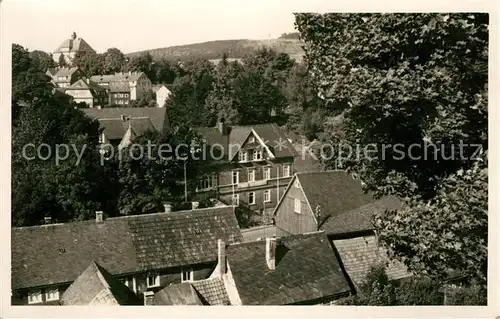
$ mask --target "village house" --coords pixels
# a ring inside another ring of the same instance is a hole
[[[232,244],[226,245],[223,240],[218,240],[218,265],[210,277],[202,282],[192,282],[183,287],[176,285],[165,288],[152,298],[150,305],[184,305],[188,304],[209,305],[306,305],[329,304],[347,296],[352,292],[348,278],[344,272],[324,232],[313,233],[289,236],[285,238],[266,238],[266,240]],[[211,289],[205,289],[206,285],[210,285]]]
[[[141,300],[145,291],[156,292],[171,284],[206,279],[213,271],[218,259],[217,239],[222,239],[228,243],[242,242],[242,238],[232,206],[190,210],[171,213],[171,206],[165,204],[165,212],[112,218],[105,219],[102,212],[96,212],[96,219],[79,222],[52,224],[49,217],[47,225],[28,227],[16,227],[11,229],[12,241],[12,304],[58,304],[61,297],[74,281],[94,262],[104,268],[114,277],[124,282]],[[67,297],[66,301],[74,298]]]
[[[116,104],[125,105],[130,103],[130,101],[140,99],[143,95],[152,90],[152,84],[150,80],[144,72],[120,72],[110,75],[96,75],[91,77],[91,80],[95,82],[106,89],[110,92],[110,100],[111,104]]]
[[[156,102],[158,107],[164,107],[166,102],[171,94],[171,91],[164,85],[162,84],[152,85],[152,89],[156,96]]]
[[[271,213],[281,197],[293,174],[293,166],[295,150],[286,137],[283,131],[275,124],[263,124],[244,126],[227,126],[223,119],[218,121],[217,126],[211,127],[197,128],[198,132],[206,142],[206,158],[212,161],[212,169],[210,173],[200,178],[197,191],[200,195],[209,193],[224,202],[236,205],[243,203],[253,210],[267,213]]]
[[[61,68],[52,68],[47,70],[46,74],[51,77],[51,82],[55,84],[58,88],[67,88],[79,80],[85,78],[85,74],[81,70],[80,68],[76,67],[63,67]]]
[[[341,259],[344,266],[354,285],[360,285],[372,267],[384,263],[389,278],[393,280],[399,280],[410,276],[405,266],[401,263],[389,259],[386,251],[379,243],[372,222],[372,218],[375,213],[387,210],[398,210],[401,206],[401,201],[396,197],[388,196],[376,199],[370,194],[363,191],[361,181],[344,171],[329,171],[323,172],[298,173],[292,179],[274,213],[276,231],[278,237],[306,233],[319,230],[324,231]]]
[[[170,126],[166,109],[162,108],[154,108],[146,107],[144,108],[123,108],[83,109],[83,112],[90,118],[98,120],[102,131],[99,140],[100,144],[110,144],[116,146],[123,142],[128,143],[134,137],[142,135],[147,131],[151,131],[166,132]]]
[[[99,86],[95,83],[86,78],[80,79],[66,88],[64,88],[64,93],[73,97],[73,101],[76,103],[84,103],[90,108],[100,108],[108,103],[108,96],[106,90]]]
[[[77,35],[74,31],[70,38],[65,40],[52,54],[53,58],[56,63],[59,63],[60,56],[62,55],[68,65],[71,65],[76,54],[79,53],[97,53],[83,38],[77,37]]]

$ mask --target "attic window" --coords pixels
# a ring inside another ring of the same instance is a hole
[[[253,136],[252,135],[249,139],[249,143],[255,143],[255,137]]]
[[[28,304],[42,303],[42,294],[40,290],[37,291],[34,291],[29,293],[28,296]]]
[[[300,183],[298,179],[296,179],[294,183],[294,185],[296,188],[300,188]]]
[[[147,288],[158,287],[159,287],[160,283],[160,279],[159,275],[152,275],[147,277]]]

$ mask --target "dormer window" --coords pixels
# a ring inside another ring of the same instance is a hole
[[[240,151],[239,154],[239,160],[240,162],[244,162],[248,161],[248,156],[247,152],[243,151]]]
[[[253,159],[254,161],[258,160],[262,160],[263,154],[262,155],[262,150],[260,149],[256,149],[255,151],[254,149],[253,155]]]

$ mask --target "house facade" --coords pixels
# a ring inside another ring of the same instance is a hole
[[[171,92],[165,85],[161,84],[159,85],[154,85],[153,84],[152,89],[156,96],[156,99],[157,107],[164,107],[166,102],[170,96]]]
[[[217,239],[221,238],[230,243],[240,242],[242,238],[232,207],[223,207],[183,211],[169,213],[170,209],[166,206],[166,212],[104,219],[102,212],[96,212],[96,220],[28,227],[12,228],[12,304],[57,304],[66,290],[89,266],[94,261],[106,269],[114,277],[121,281],[141,299],[145,291],[155,292],[171,284],[203,279],[207,278],[212,272],[217,262]]]
[[[217,198],[224,202],[235,205],[244,204],[254,211],[267,212],[272,212],[280,199],[293,174],[293,164],[295,151],[282,130],[275,124],[262,124],[250,126],[236,126],[230,127],[219,121],[216,128],[199,128],[198,132],[206,142],[205,149],[207,157],[212,159],[212,172],[199,179],[197,190],[198,194],[214,193]]]
[[[122,94],[118,96],[111,95],[119,101],[122,100],[127,101],[127,105],[132,100],[137,100],[147,92],[152,90],[152,84],[150,80],[144,72],[121,72],[110,75],[100,75],[92,76],[91,80],[113,93]],[[124,91],[126,87],[128,87],[128,91]],[[127,96],[124,96],[126,92]]]
[[[149,107],[141,108],[124,108],[104,108],[100,109],[94,108],[82,109],[86,116],[99,121],[102,131],[99,140],[99,144],[109,144],[118,146],[129,129],[132,136],[139,136],[148,131],[166,132],[169,128],[169,124],[168,115],[165,108],[160,108]]]
[[[46,74],[52,78],[51,82],[55,84],[59,88],[69,88],[73,84],[79,80],[85,78],[85,75],[81,69],[77,67],[64,67],[62,68],[56,68],[48,69]]]
[[[71,65],[76,54],[80,52],[81,53],[97,53],[83,38],[77,37],[77,35],[74,31],[70,38],[65,40],[52,54],[54,61],[58,64],[61,55],[63,56],[67,64]]]
[[[88,79],[80,79],[65,89],[64,93],[73,97],[73,101],[76,103],[84,103],[90,108],[99,108],[106,105],[108,102],[108,96],[106,90],[94,83]]]

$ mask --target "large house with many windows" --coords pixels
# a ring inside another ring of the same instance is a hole
[[[213,163],[213,170],[199,180],[197,191],[200,195],[210,193],[220,200],[234,205],[245,204],[254,211],[267,212],[272,212],[281,197],[293,174],[293,163],[296,152],[280,127],[273,123],[243,126],[227,126],[223,119],[218,121],[216,127],[197,128],[198,132],[206,142],[206,154]]]

